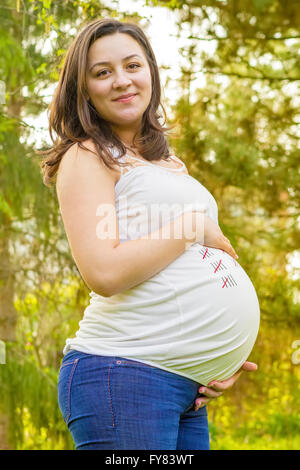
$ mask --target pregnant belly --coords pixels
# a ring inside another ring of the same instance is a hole
[[[121,356],[142,361],[192,379],[206,386],[212,380],[224,380],[234,374],[248,357],[254,345],[258,333],[260,312],[258,299],[252,282],[242,267],[228,254],[221,250],[194,244],[180,256],[159,273],[140,285],[109,298],[104,298],[92,292],[90,305],[86,308],[83,319],[80,323],[80,329],[76,334],[77,338],[70,343],[73,348],[85,351],[88,343],[90,353]]]
[[[174,340],[168,351],[168,367],[177,367],[177,371],[195,377],[199,383],[207,384],[211,379],[224,380],[234,374],[248,357],[254,345],[258,333],[260,313],[259,304],[255,289],[250,279],[242,267],[228,254],[222,250],[206,247],[198,244],[193,246],[161,272],[165,279],[176,291],[180,318],[178,319],[177,328],[172,330]]]

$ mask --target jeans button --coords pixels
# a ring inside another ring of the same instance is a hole
[[[122,363],[119,359],[118,361],[117,359],[116,364],[121,364]]]

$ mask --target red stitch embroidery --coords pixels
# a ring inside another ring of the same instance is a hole
[[[215,273],[219,267],[221,263],[222,260],[220,260],[220,261],[214,272]]]
[[[204,259],[208,251],[208,248],[207,248],[205,253],[203,257],[203,259]]]
[[[226,278],[226,280],[223,285],[222,288],[224,288],[228,280],[228,278]]]

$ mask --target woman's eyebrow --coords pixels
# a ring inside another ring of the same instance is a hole
[[[91,66],[90,71],[96,66],[99,65],[108,65],[111,63],[108,61],[100,61],[102,62],[97,62]],[[142,58],[140,55],[136,54],[132,54],[128,56],[126,56],[126,57],[121,60],[124,61],[136,56]]]

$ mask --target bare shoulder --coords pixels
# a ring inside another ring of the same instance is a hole
[[[87,139],[80,144],[86,148],[82,148],[79,143],[75,143],[69,147],[69,148],[62,157],[62,161],[66,164],[65,162],[72,160],[73,162],[77,161],[81,159],[89,160],[93,160],[99,162],[99,164],[103,164],[102,160],[97,154],[94,142],[90,139]]]
[[[103,163],[102,159],[98,155],[94,141],[90,138],[89,138],[85,140],[80,144],[87,149],[89,150],[86,150],[82,149],[78,144],[78,149],[82,152],[86,153],[85,154],[90,156],[90,157],[95,159],[105,166]]]
[[[117,164],[113,165],[112,163],[113,167],[112,169],[106,166],[101,158],[97,155],[97,151],[94,143],[92,139],[88,139],[83,142],[84,146],[94,153],[89,152],[91,156],[92,154],[97,159],[108,174],[111,177],[115,184],[118,180],[120,175],[120,169],[118,165]]]
[[[60,178],[60,174],[68,172],[68,169],[75,168],[80,168],[85,167],[89,169],[94,169],[97,171],[101,170],[115,182],[115,176],[113,171],[106,166],[101,158],[98,154],[94,143],[91,139],[87,139],[81,143],[85,148],[80,147],[79,143],[74,143],[64,154],[60,163],[57,175],[57,182]]]

